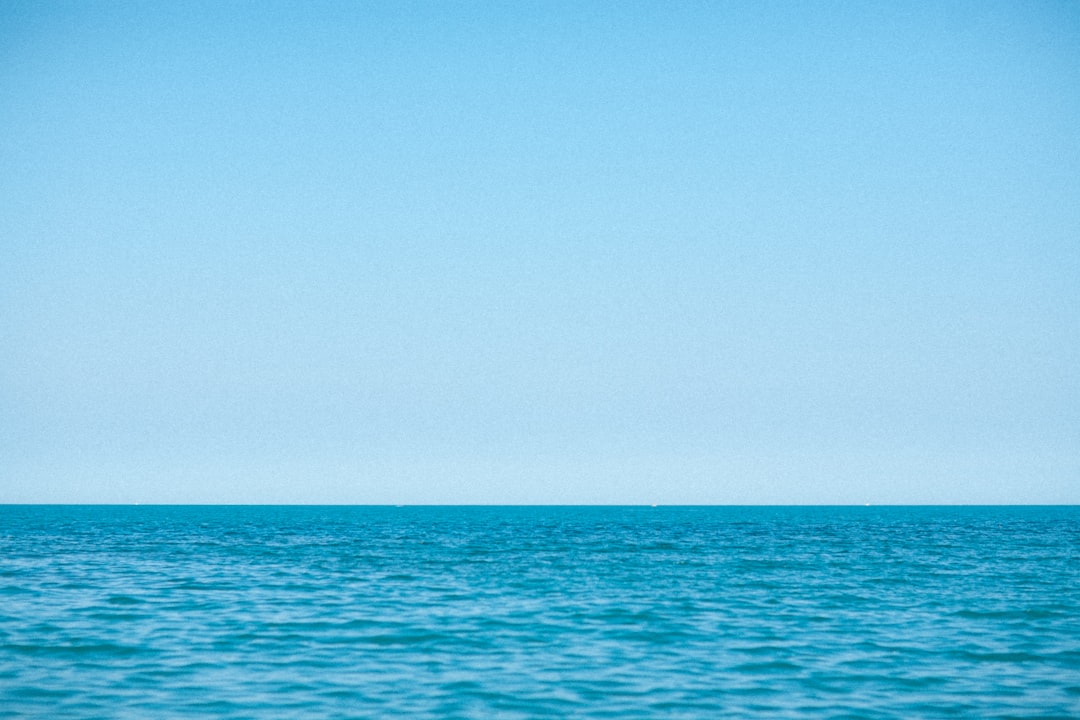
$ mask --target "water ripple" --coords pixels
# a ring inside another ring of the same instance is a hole
[[[0,507],[0,717],[410,717],[930,718],[1080,717],[1080,511],[1071,508],[156,508]]]

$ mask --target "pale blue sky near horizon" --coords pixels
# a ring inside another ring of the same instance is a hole
[[[234,3],[8,2],[0,12],[0,502],[451,503],[1080,503],[1080,2]]]

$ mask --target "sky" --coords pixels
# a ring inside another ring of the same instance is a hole
[[[0,19],[0,502],[96,503],[617,504],[1080,503],[1080,5],[1076,2],[444,2],[5,2]]]

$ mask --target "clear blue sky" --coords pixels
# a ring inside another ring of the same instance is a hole
[[[0,5],[0,481],[1,502],[655,503],[1080,503],[1080,4],[1073,2],[240,3],[8,2]]]

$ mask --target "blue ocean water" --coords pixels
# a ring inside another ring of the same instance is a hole
[[[818,508],[196,507],[0,506],[0,717],[140,718],[601,717],[728,718],[1080,718],[1080,508]]]

